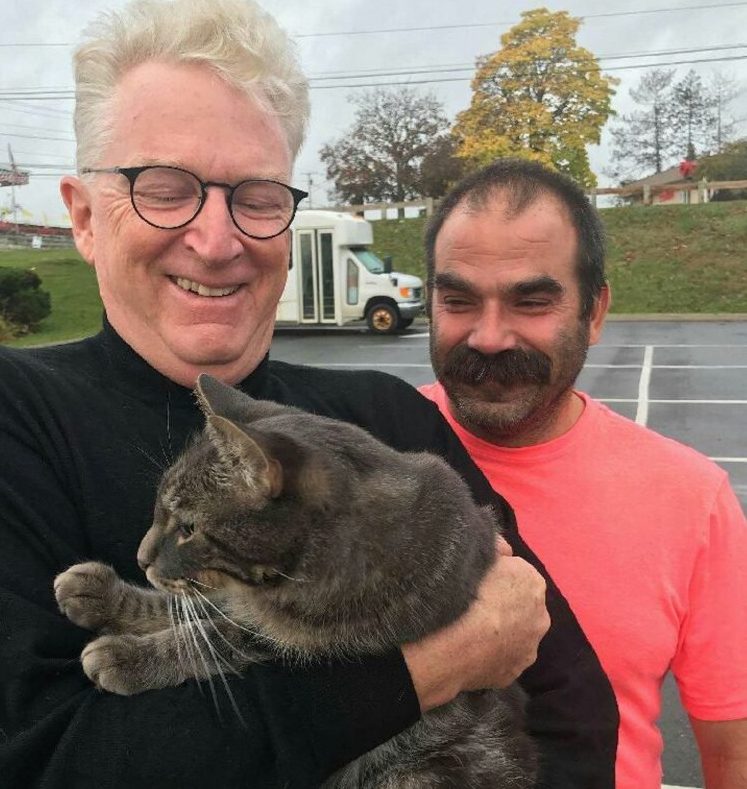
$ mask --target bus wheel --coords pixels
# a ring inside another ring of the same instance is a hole
[[[391,334],[396,332],[399,326],[399,314],[397,308],[391,304],[382,302],[372,305],[368,311],[366,317],[368,327],[371,332],[375,334]]]

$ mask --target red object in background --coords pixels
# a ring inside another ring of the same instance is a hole
[[[679,165],[679,171],[683,178],[691,178],[693,175],[697,167],[697,162],[693,160],[683,160]]]

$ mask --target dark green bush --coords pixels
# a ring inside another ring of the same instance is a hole
[[[21,332],[33,330],[36,325],[51,313],[51,301],[49,293],[41,288],[41,279],[33,270],[13,268],[0,268],[0,315],[6,322],[18,327]]]
[[[16,334],[15,327],[13,326],[0,315],[0,343],[2,343],[12,339]]]

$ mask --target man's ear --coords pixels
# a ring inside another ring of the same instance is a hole
[[[80,254],[91,266],[95,266],[92,222],[91,197],[89,188],[80,178],[72,176],[66,176],[61,179],[60,188],[61,195],[71,219],[73,236],[77,248]]]
[[[602,331],[605,320],[610,307],[612,298],[609,284],[606,283],[602,288],[598,296],[595,300],[591,315],[590,322],[589,345],[595,345],[601,339]]]

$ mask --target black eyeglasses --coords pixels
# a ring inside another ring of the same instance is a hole
[[[151,165],[138,167],[82,168],[81,173],[110,173],[123,175],[129,180],[131,202],[136,213],[149,225],[163,229],[177,229],[189,224],[200,212],[206,200],[208,187],[214,186],[226,189],[226,201],[232,221],[243,234],[256,239],[270,239],[283,233],[292,223],[299,203],[309,193],[272,180],[248,179],[234,185],[214,181],[203,182],[195,174],[178,167],[163,165]]]

